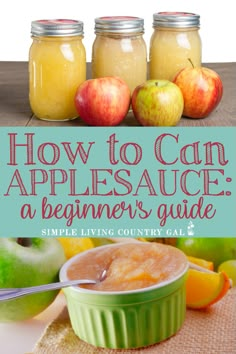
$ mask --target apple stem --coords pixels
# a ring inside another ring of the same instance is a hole
[[[155,82],[155,85],[158,86],[158,82]]]
[[[191,64],[194,69],[194,67],[193,63],[191,59],[192,58],[188,58],[188,60]]]
[[[22,246],[24,247],[28,247],[31,246],[32,242],[30,238],[17,238],[17,243]]]

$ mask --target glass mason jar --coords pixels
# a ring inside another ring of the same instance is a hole
[[[78,116],[74,102],[74,98],[77,87],[86,80],[86,55],[84,46],[82,42],[83,34],[83,22],[80,21],[59,19],[60,20],[43,20],[33,21],[31,25],[31,32],[33,41],[29,53],[29,99],[32,111],[37,118],[50,121],[64,121],[73,119]]]
[[[170,12],[161,12],[153,14],[153,24],[154,30],[150,42],[150,79],[166,79],[172,81],[178,72],[185,67],[193,65],[195,67],[201,66],[201,39],[199,34],[200,16],[194,13]]]
[[[107,76],[117,76],[123,79],[128,85],[132,94],[135,87],[147,80],[147,51],[146,44],[143,38],[144,28],[144,20],[137,17],[128,17],[118,16],[116,17],[101,17],[95,19],[95,31],[96,37],[93,44],[92,53],[92,77],[97,78]]]

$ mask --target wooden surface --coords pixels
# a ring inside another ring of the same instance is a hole
[[[0,126],[31,126],[35,127],[48,126],[80,126],[84,125],[79,118],[75,120],[67,122],[48,122],[37,119],[33,116],[29,105],[28,92],[28,62],[0,62]],[[215,111],[208,117],[204,119],[192,119],[182,118],[179,123],[179,126],[191,127],[192,126],[236,126],[236,63],[215,63],[204,65],[218,72],[222,79],[224,87],[224,93],[222,101]],[[125,126],[137,126],[139,125],[131,113],[129,113],[122,125]],[[88,77],[90,77],[90,64],[88,64]]]

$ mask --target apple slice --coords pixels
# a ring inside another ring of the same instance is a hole
[[[195,264],[212,271],[214,270],[214,263],[211,261],[206,260],[201,258],[191,256],[187,256],[188,261]]]
[[[69,259],[79,253],[85,251],[94,247],[93,239],[89,238],[75,237],[58,237],[57,239],[61,244],[64,250],[65,255],[67,259]]]
[[[203,309],[208,307],[219,301],[223,297],[225,296],[231,286],[231,283],[229,278],[225,272],[215,273],[217,272],[211,272],[207,273],[193,269],[189,269],[186,284],[186,304],[188,308],[197,309]]]

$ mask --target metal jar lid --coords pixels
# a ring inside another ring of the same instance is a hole
[[[31,32],[32,36],[54,36],[52,37],[61,36],[72,36],[83,35],[83,22],[81,21],[65,19],[54,19],[50,20],[40,20],[32,21],[31,24]]]
[[[153,27],[179,28],[199,27],[200,25],[200,17],[198,14],[185,12],[158,12],[160,13],[155,13],[153,16]]]
[[[95,33],[118,33],[116,34],[123,33],[144,33],[144,21],[142,18],[129,16],[107,16],[105,17],[100,17],[95,19]]]

